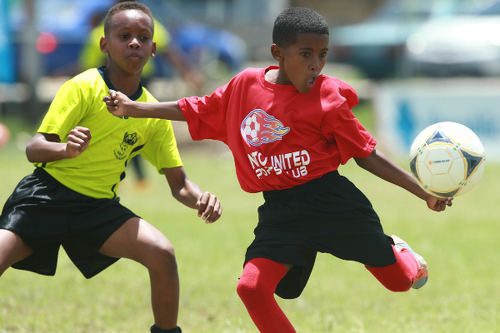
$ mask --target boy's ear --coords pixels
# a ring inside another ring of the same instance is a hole
[[[153,58],[156,54],[156,42],[153,42],[152,45],[152,53],[151,55]]]
[[[282,51],[280,47],[276,44],[274,42],[271,46],[271,52],[272,56],[275,60],[279,62],[281,60],[282,56]]]
[[[105,37],[101,37],[100,40],[100,47],[101,51],[106,53],[107,51],[107,41]]]

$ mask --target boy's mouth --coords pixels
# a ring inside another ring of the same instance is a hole
[[[315,75],[310,78],[309,79],[307,82],[308,85],[312,86],[316,80],[317,78],[317,76]]]
[[[131,53],[127,55],[128,58],[133,59],[141,59],[143,58],[141,54],[135,53]]]

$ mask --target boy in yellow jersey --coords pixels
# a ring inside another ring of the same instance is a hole
[[[200,92],[203,86],[205,80],[203,74],[184,60],[184,57],[171,46],[171,39],[168,30],[157,19],[153,17],[155,32],[153,37],[153,41],[156,45],[156,54],[163,56],[179,73],[186,83],[196,92]],[[87,69],[101,66],[105,64],[106,58],[99,46],[99,42],[104,33],[104,22],[100,21],[91,31],[83,47],[78,60],[78,66],[82,71]],[[138,189],[147,185],[146,176],[143,167],[143,159],[139,156],[135,156],[130,162],[136,177]],[[145,65],[142,72],[142,83],[147,86],[148,81],[155,75],[155,60],[151,58]],[[124,1],[115,1],[118,3]]]
[[[154,97],[139,83],[143,67],[155,50],[155,44],[152,39],[154,28],[151,12],[145,5],[134,2],[123,2],[111,7],[105,19],[105,34],[100,43],[101,48],[107,55],[107,66],[88,70],[67,81],[59,90],[37,132],[26,148],[27,159],[36,164],[35,172],[21,180],[4,206],[0,220],[0,276],[9,266],[46,275],[55,275],[59,247],[63,246],[69,257],[87,279],[92,277],[123,257],[139,262],[147,268],[150,276],[154,322],[150,332],[182,332],[177,325],[179,297],[179,282],[173,245],[159,230],[119,203],[117,192],[120,181],[125,177],[125,165],[134,155],[141,154],[164,174],[174,197],[183,204],[196,210],[199,216],[208,223],[216,221],[221,215],[220,202],[212,193],[202,191],[188,179],[182,166],[171,123],[165,120],[116,118],[108,112],[102,100],[110,88],[121,90],[134,100],[145,102],[155,102]]]

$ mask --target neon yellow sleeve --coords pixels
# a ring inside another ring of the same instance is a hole
[[[61,86],[51,104],[37,132],[40,133],[57,134],[61,141],[65,141],[70,130],[74,128],[80,121],[83,116],[84,111],[83,108],[84,103],[81,101],[85,99],[74,80],[69,80]]]
[[[171,168],[181,166],[183,165],[177,145],[172,124],[171,121],[155,119],[150,125],[154,128],[151,133],[150,141],[145,146],[142,152],[142,156],[146,159],[153,165],[154,165],[158,172],[165,168]]]

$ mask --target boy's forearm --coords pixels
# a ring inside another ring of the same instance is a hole
[[[391,183],[401,187],[420,198],[425,200],[428,195],[420,186],[412,176],[407,172],[387,159],[384,155],[383,155],[375,151],[367,158],[356,159],[356,162],[363,168],[377,176]]]
[[[197,210],[197,202],[200,197],[202,193],[198,186],[188,180],[187,180],[185,185],[182,189],[177,192],[173,193],[174,197],[180,202],[186,206]]]
[[[134,102],[133,107],[127,108],[127,115],[132,117],[143,118],[156,118],[172,120],[179,121],[184,121],[186,120],[176,101],[170,101],[168,102],[149,103],[139,102]]]
[[[28,144],[25,151],[28,160],[33,163],[37,163],[38,162],[42,163],[46,162],[50,162],[66,158],[66,144],[58,142],[39,142],[35,141]]]
[[[195,209],[198,207],[196,205],[198,200],[202,193],[198,186],[190,181],[187,177],[183,167],[176,167],[174,168],[166,168],[162,170],[165,175],[171,191],[172,195],[180,202],[188,207]]]

